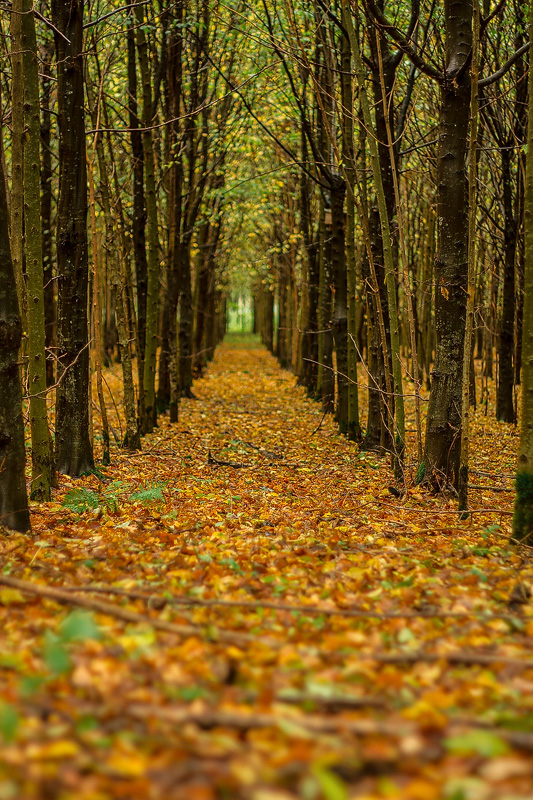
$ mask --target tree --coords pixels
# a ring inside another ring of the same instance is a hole
[[[525,193],[525,251],[524,310],[523,314],[524,326],[524,334],[522,346],[522,373],[521,380],[522,414],[520,429],[520,438],[516,479],[516,494],[513,521],[513,538],[533,544],[533,4],[530,9],[529,36],[529,114],[527,138]]]
[[[55,45],[56,49],[60,179],[57,213],[57,251],[58,297],[57,322],[59,370],[56,400],[56,458],[58,471],[75,477],[94,469],[93,453],[89,430],[89,411],[91,392],[89,373],[87,216],[87,184],[84,112],[83,49],[83,2],[79,0],[51,0],[52,20],[55,27]]]
[[[45,336],[45,321],[40,186],[41,182],[40,167],[40,121],[38,60],[35,24],[31,0],[22,0],[20,9],[22,18],[21,39],[23,54],[24,126],[23,157],[24,243],[26,257],[28,340],[28,365],[31,439],[32,443],[32,499],[46,501],[50,499],[51,483],[53,468],[50,438],[47,415]]]
[[[0,525],[10,529],[24,532],[30,529],[30,523],[25,478],[25,453],[22,408],[22,397],[19,364],[19,352],[22,335],[22,328],[15,275],[10,250],[8,227],[8,213],[2,160],[0,157]]]

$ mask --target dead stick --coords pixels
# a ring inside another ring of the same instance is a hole
[[[446,661],[451,664],[476,665],[493,665],[499,663],[506,665],[521,667],[525,669],[533,668],[533,659],[523,659],[495,654],[487,654],[471,652],[452,652],[440,654],[436,653],[428,653],[421,651],[413,651],[415,652],[362,654],[360,658],[375,660],[382,663],[410,663]]]
[[[106,602],[88,599],[69,592],[0,574],[0,583],[30,594],[47,598],[62,604],[75,605],[129,622],[148,624],[155,629],[181,636],[195,635],[240,645],[260,641],[270,647],[279,647],[280,643],[263,637],[259,639],[254,636],[222,630],[218,630],[213,638],[196,626],[180,625],[148,617],[126,609],[120,608]],[[533,667],[533,659],[521,659],[495,654],[484,654],[456,652],[441,654],[427,653],[418,651],[407,653],[359,653],[360,660],[373,660],[386,663],[408,663],[446,661],[453,663],[475,665],[487,665],[499,663],[528,669]]]
[[[455,612],[443,610],[428,610],[397,612],[386,612],[332,608],[326,607],[274,603],[266,601],[250,601],[209,599],[207,600],[174,595],[169,597],[110,586],[80,585],[78,586],[63,586],[62,590],[66,592],[75,592],[79,591],[95,593],[112,594],[143,600],[157,608],[163,607],[166,603],[205,607],[213,607],[217,606],[254,609],[263,608],[281,611],[298,612],[328,616],[339,616],[356,618],[381,619],[455,618],[460,619],[479,619],[483,621],[488,621],[499,619],[513,622],[517,620],[533,619],[533,615],[477,612]]]
[[[137,704],[126,707],[124,712],[138,719],[156,718],[178,725],[192,722],[203,728],[227,727],[245,730],[283,726],[284,723],[319,733],[332,733],[344,730],[359,735],[369,735],[380,734],[398,737],[414,733],[415,727],[410,723],[391,723],[368,720],[354,720],[323,717],[316,715],[280,716],[268,713],[249,713],[236,711],[202,710],[195,711],[190,708],[171,708]]]
[[[154,718],[180,726],[192,722],[203,728],[228,727],[243,730],[292,726],[317,733],[339,733],[344,731],[355,735],[364,736],[368,735],[389,736],[399,739],[418,733],[418,728],[411,723],[396,720],[391,722],[365,719],[356,720],[336,717],[327,717],[315,715],[281,716],[268,713],[246,713],[235,711],[203,710],[196,711],[189,708],[173,708],[136,704],[126,707],[125,713],[142,720]],[[533,733],[507,730],[503,728],[495,727],[488,730],[516,747],[533,751]],[[456,724],[450,719],[450,725],[443,730],[442,734],[447,736],[461,732],[467,727],[480,727],[487,729],[486,725],[476,720],[465,720]],[[296,729],[294,736],[299,736]]]
[[[149,617],[127,609],[117,607],[107,602],[81,597],[73,593],[0,574],[0,583],[17,589],[23,592],[53,600],[61,604],[72,605],[88,609],[128,622],[147,624],[158,630],[181,636],[194,636],[241,645],[245,645],[258,640],[256,636],[223,630],[218,630],[212,635],[196,626],[177,624]],[[276,646],[277,643],[261,637],[261,641],[265,642],[268,646]]]

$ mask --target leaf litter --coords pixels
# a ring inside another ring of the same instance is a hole
[[[375,453],[363,452],[336,432],[335,425],[265,350],[229,338],[194,391],[198,399],[182,400],[178,424],[163,417],[139,454],[114,450],[111,466],[75,482],[64,475],[51,503],[33,506],[33,535],[0,534],[0,800],[15,798],[167,798],[179,800],[327,800],[395,798],[410,800],[516,800],[533,796],[533,618],[530,551],[509,546],[511,502],[511,483],[516,447],[515,430],[478,410],[474,421],[472,516],[460,521],[453,498],[434,498],[408,479],[406,492],[390,493],[390,465]],[[105,379],[116,400],[108,405],[112,425],[118,430],[119,373],[110,370]]]

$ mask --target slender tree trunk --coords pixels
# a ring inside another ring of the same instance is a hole
[[[514,406],[514,363],[515,335],[515,268],[518,233],[518,222],[513,213],[510,155],[510,149],[503,149],[501,153],[504,224],[504,252],[502,312],[498,344],[498,362],[499,366],[498,377],[496,415],[498,420],[513,423],[517,422]]]
[[[459,511],[466,511],[468,504],[468,493],[471,391],[470,380],[473,364],[473,337],[476,259],[477,171],[478,117],[479,46],[480,30],[480,15],[479,0],[473,0],[473,21],[471,82],[469,162],[469,173],[468,178],[469,202],[467,297],[463,364],[462,383],[462,405],[461,414],[462,420],[459,477]]]
[[[394,441],[395,449],[395,471],[399,477],[405,442],[405,422],[399,340],[399,324],[396,293],[396,274],[394,268],[389,216],[383,184],[380,160],[377,142],[372,133],[373,129],[369,101],[366,89],[362,60],[351,17],[348,13],[345,17],[349,34],[365,127],[370,134],[368,141],[380,220],[386,284],[390,318],[390,330],[395,414],[396,420]]]
[[[150,69],[147,44],[144,28],[144,10],[142,6],[135,5],[136,25],[136,38],[142,84],[143,107],[142,118],[144,129],[142,135],[145,185],[146,189],[147,239],[148,250],[147,257],[146,328],[144,358],[143,387],[143,396],[141,426],[143,433],[149,433],[153,430],[156,418],[155,392],[156,360],[158,337],[159,277],[158,222],[153,138],[151,129],[153,112]]]
[[[380,81],[382,93],[383,117],[389,152],[390,171],[393,185],[394,203],[398,219],[398,234],[403,272],[404,291],[407,309],[409,336],[411,348],[412,370],[415,387],[415,412],[417,453],[419,465],[423,460],[420,398],[420,389],[415,321],[408,269],[408,253],[406,240],[407,228],[404,218],[399,186],[399,180],[396,162],[394,139],[387,105],[390,101],[386,85],[379,33],[376,32],[377,44],[376,50],[379,67]]]
[[[40,501],[50,501],[53,468],[50,436],[47,415],[44,294],[43,289],[43,261],[40,208],[40,116],[37,47],[32,0],[22,0],[23,87],[24,93],[24,122],[25,128],[23,161],[24,167],[24,239],[26,258],[28,313],[28,345],[30,424],[32,448],[32,467],[31,498]]]
[[[516,477],[516,493],[513,523],[513,538],[533,544],[533,4],[530,8],[529,33],[529,116],[527,142],[525,196],[525,237],[524,298],[522,355],[522,374],[521,387],[522,409],[518,458]]]
[[[42,84],[40,102],[42,112],[41,131],[41,212],[44,295],[45,335],[45,344],[47,352],[46,367],[47,385],[52,386],[55,381],[55,360],[57,343],[56,328],[56,307],[53,263],[52,232],[52,183],[53,179],[52,158],[52,126],[51,97],[53,80],[51,76],[53,43],[47,41],[43,47]]]
[[[276,356],[282,368],[287,368],[288,364],[287,341],[287,325],[288,321],[287,316],[287,277],[287,267],[283,253],[279,258],[278,267],[278,328],[277,333]]]
[[[97,238],[96,219],[96,207],[94,183],[92,163],[88,160],[89,199],[90,203],[90,220],[92,244],[92,283],[93,327],[95,344],[94,349],[94,364],[96,376],[96,389],[102,423],[102,439],[103,443],[102,462],[104,466],[110,465],[110,445],[109,424],[103,388],[102,363],[103,348],[102,343],[102,289],[103,277],[99,268],[98,257],[99,250]]]
[[[60,168],[60,181],[57,217],[58,311],[59,384],[56,397],[56,457],[59,471],[75,477],[95,469],[89,427],[89,412],[91,392],[89,370],[88,311],[87,197],[86,151],[85,140],[83,72],[83,3],[79,0],[72,0],[68,3],[52,0],[52,19],[57,31],[55,39],[58,80],[57,84]]]
[[[191,266],[190,245],[189,241],[184,241],[181,249],[180,270],[179,324],[179,379],[180,393],[182,397],[194,397],[192,390],[192,349],[193,317],[194,313],[191,280]]]
[[[347,283],[345,249],[344,201],[345,193],[345,184],[343,179],[339,178],[331,187],[332,240],[331,245],[331,263],[334,286],[334,293],[333,316],[331,322],[336,359],[337,403],[335,417],[341,433],[348,433],[348,346],[347,323]]]
[[[146,211],[144,189],[144,163],[142,135],[137,129],[140,125],[137,97],[137,80],[135,46],[134,16],[131,12],[127,32],[128,60],[128,102],[132,159],[133,186],[132,209],[132,237],[135,271],[137,307],[137,362],[139,406],[142,407],[144,395],[143,383],[146,330],[147,277],[148,273],[145,236],[146,222]]]
[[[435,265],[435,318],[437,341],[428,410],[424,462],[418,476],[429,481],[436,490],[449,483],[458,486],[461,439],[462,374],[463,365],[468,261],[468,183],[466,167],[467,141],[470,110],[470,75],[467,63],[472,49],[472,0],[445,0],[446,36],[446,69],[441,88],[440,130],[438,160],[438,249]]]
[[[319,372],[319,397],[325,411],[330,412],[334,411],[335,397],[335,376],[333,368],[333,349],[334,345],[331,321],[332,299],[332,288],[331,248],[332,236],[331,227],[323,224],[324,245],[322,249],[319,294],[319,307],[320,311],[319,328],[322,332],[322,347],[319,353],[319,367],[321,374]]]
[[[342,95],[343,159],[347,186],[346,207],[346,265],[347,287],[347,368],[348,387],[347,432],[350,439],[360,442],[362,438],[359,419],[358,385],[356,339],[356,263],[355,240],[355,164],[353,118],[354,114],[351,73],[351,50],[348,37],[343,36],[341,45],[342,49],[342,73],[341,77]]]
[[[12,7],[11,22],[11,56],[12,78],[11,88],[12,102],[12,132],[11,155],[12,172],[11,187],[10,218],[11,251],[16,283],[19,306],[23,319],[25,319],[26,300],[23,273],[23,149],[24,123],[24,91],[22,26],[23,0],[14,0]]]
[[[100,193],[104,213],[106,262],[115,300],[115,314],[123,379],[124,407],[126,422],[126,433],[123,445],[130,451],[140,450],[140,440],[139,427],[135,405],[135,398],[127,316],[126,283],[120,266],[122,262],[121,243],[118,238],[113,216],[111,194],[107,170],[107,166],[101,134],[95,134],[95,146],[100,178]],[[87,75],[87,93],[92,117],[93,127],[96,128],[99,116],[91,77]]]
[[[22,411],[22,396],[19,365],[19,352],[22,334],[22,325],[18,304],[16,280],[11,257],[8,228],[8,212],[2,159],[0,159],[0,524],[6,528],[24,532],[30,529],[30,524],[25,477],[25,458],[24,429]]]

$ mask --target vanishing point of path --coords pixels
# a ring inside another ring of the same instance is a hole
[[[334,425],[255,340],[232,339],[220,348],[205,377],[195,383],[196,400],[183,401],[177,425],[165,419],[134,456],[115,449],[101,479],[63,480],[53,502],[33,514],[33,536],[0,535],[3,580],[0,595],[0,798],[223,800],[343,800],[349,798],[516,800],[533,796],[533,613],[527,597],[532,573],[527,552],[516,553],[507,547],[510,494],[481,495],[473,520],[459,522],[452,501],[433,498],[412,487],[401,500],[389,494],[390,470],[385,460],[359,450],[336,433]],[[474,429],[485,433],[476,455],[487,472],[510,471],[514,442],[480,416]],[[112,392],[120,385],[110,372],[106,377]],[[111,424],[121,425],[110,402]]]

